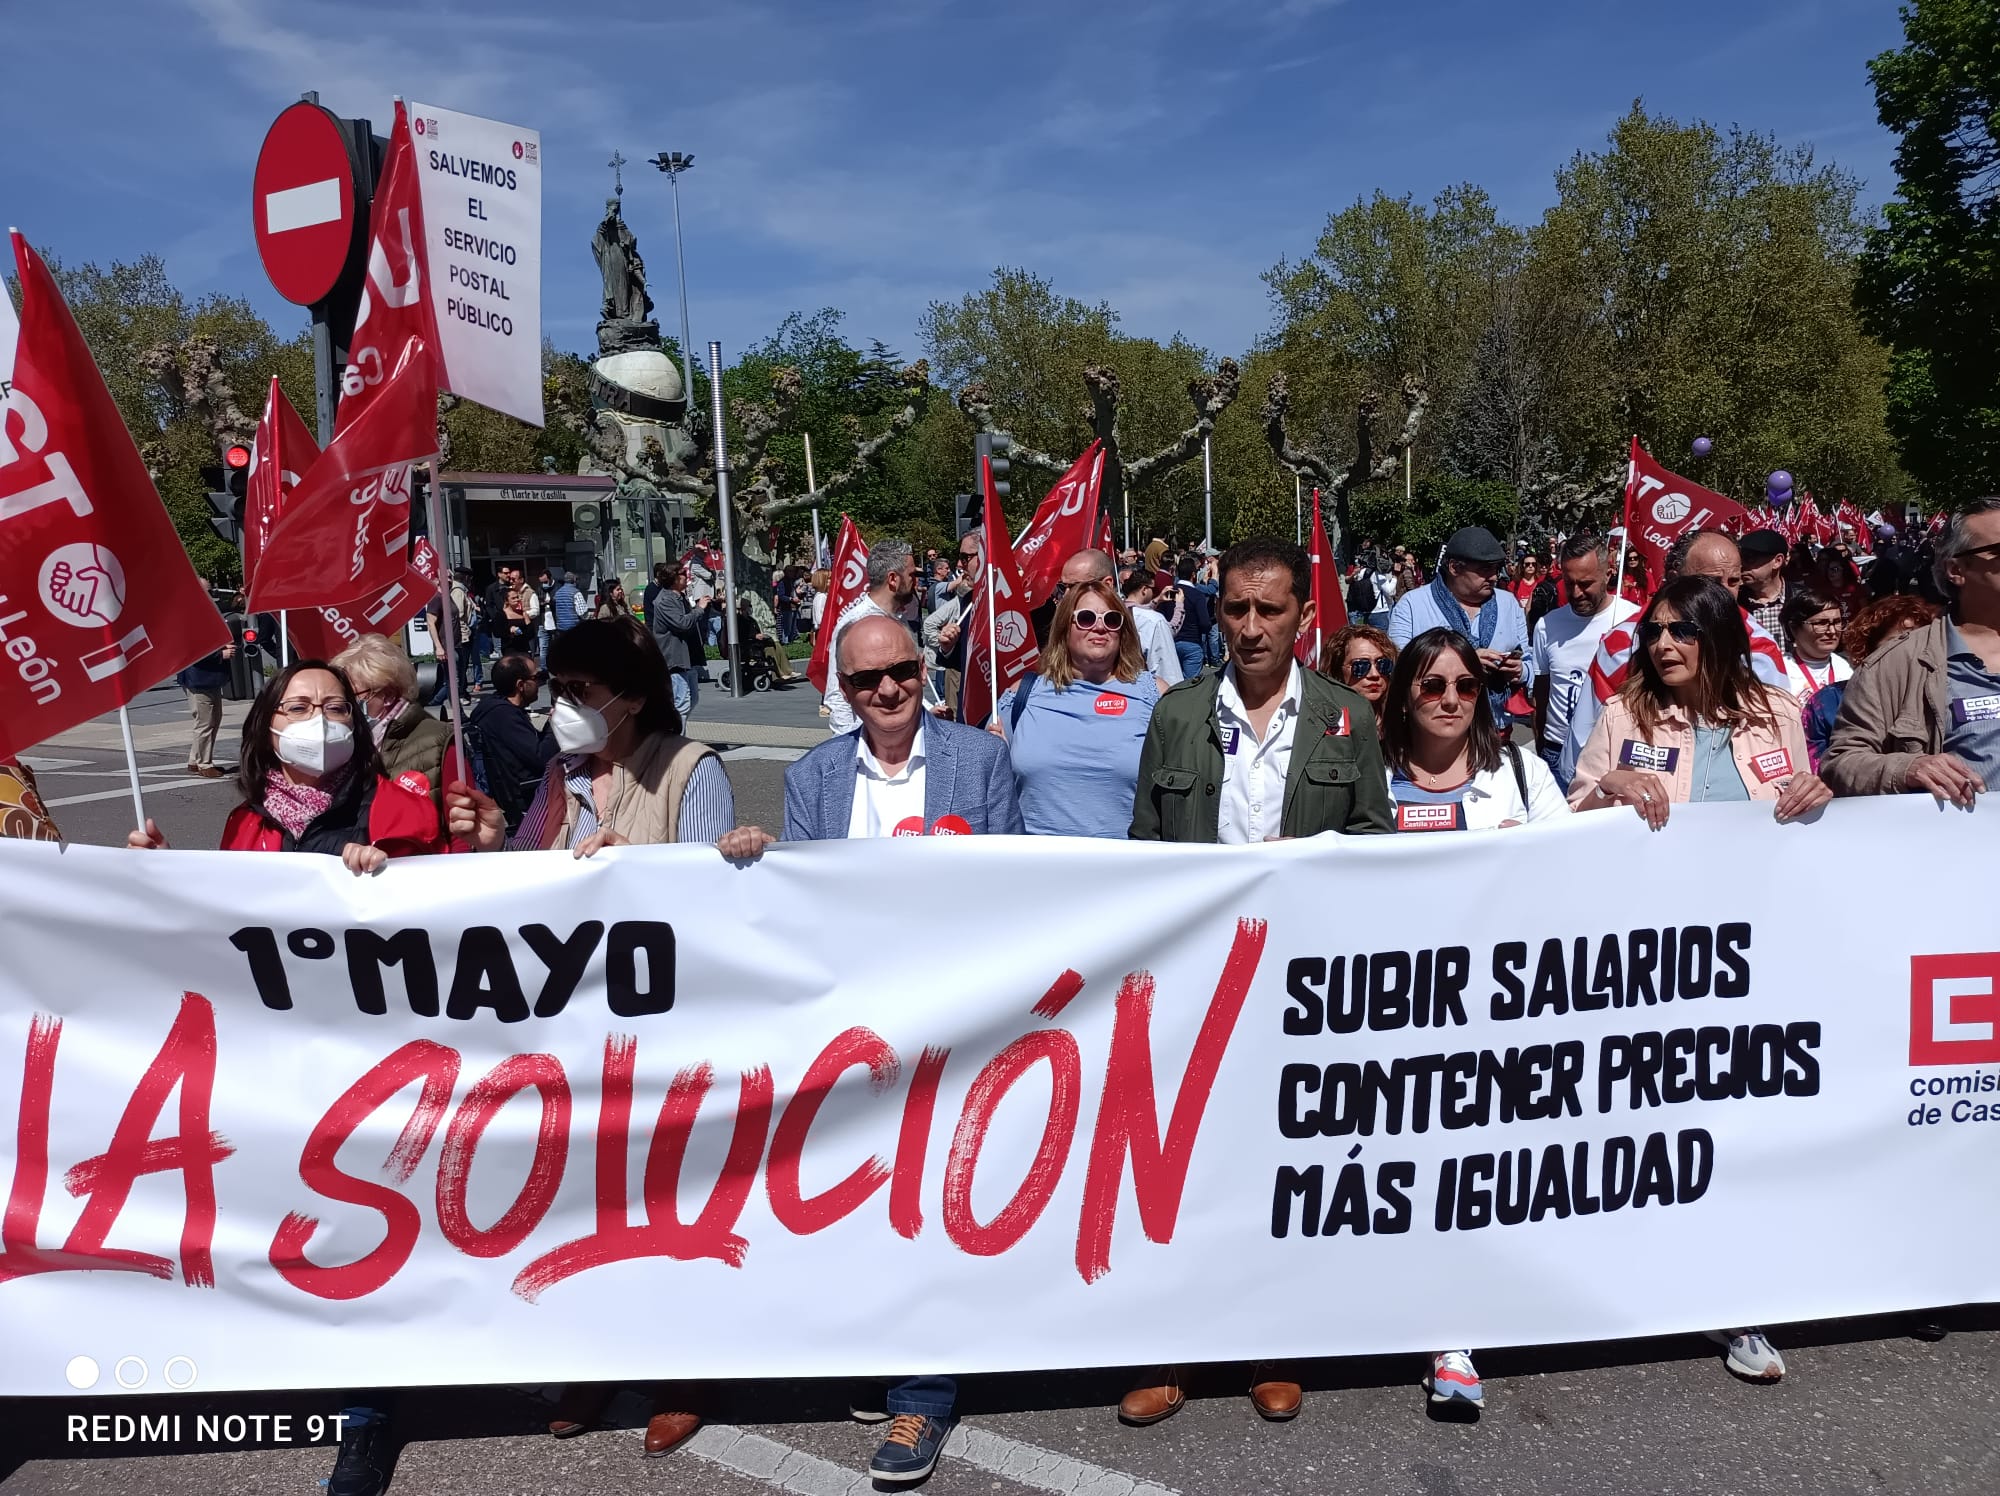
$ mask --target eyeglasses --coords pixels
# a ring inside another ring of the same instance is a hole
[[[1357,681],[1367,678],[1371,672],[1386,679],[1392,675],[1395,663],[1392,658],[1385,656],[1355,659],[1348,662],[1348,672],[1351,679]]]
[[[884,668],[842,673],[841,680],[849,693],[870,693],[878,689],[885,677],[905,686],[915,681],[922,670],[921,661],[914,659],[906,659]]]
[[[1818,632],[1838,632],[1843,628],[1844,618],[1836,613],[1826,617],[1812,617],[1804,620],[1804,626]]]
[[[1649,648],[1657,642],[1663,632],[1668,634],[1678,643],[1693,643],[1699,640],[1701,633],[1699,624],[1691,620],[1675,620],[1671,622],[1650,621],[1640,624],[1638,631],[1640,645]]]
[[[323,715],[327,720],[344,723],[352,720],[352,708],[344,699],[334,698],[320,703],[307,698],[298,697],[285,699],[277,706],[277,713],[290,721],[305,721],[316,715]]]
[[[591,693],[600,687],[601,683],[591,680],[553,680],[550,684],[550,690],[554,700],[565,700],[581,705]],[[549,678],[545,675],[537,678],[546,682]]]
[[[1444,676],[1432,675],[1421,678],[1417,683],[1417,693],[1420,700],[1427,702],[1440,701],[1449,689],[1462,699],[1474,699],[1481,689],[1479,683],[1468,674],[1448,681]]]
[[[1987,561],[2000,560],[2000,541],[1992,544],[1965,549],[1950,558],[1962,562],[1969,560]]]
[[[1101,623],[1105,630],[1114,632],[1121,628],[1124,616],[1120,611],[1100,611],[1089,609],[1076,609],[1072,616],[1075,625],[1087,630],[1094,629]]]
[[[969,564],[976,563],[979,559],[979,552],[975,550],[961,550],[958,555],[960,561]]]

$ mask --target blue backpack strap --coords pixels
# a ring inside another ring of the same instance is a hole
[[[1024,675],[1016,688],[1014,702],[1010,712],[1008,727],[1010,736],[1017,730],[1029,696],[1037,677],[1035,671],[1029,671]]]

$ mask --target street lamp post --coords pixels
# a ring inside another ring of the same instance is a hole
[[[680,306],[681,344],[685,385],[684,398],[692,409],[693,389],[684,257],[678,196],[678,176],[692,167],[693,159],[690,154],[662,151],[651,162],[668,176],[673,192],[677,269]]]

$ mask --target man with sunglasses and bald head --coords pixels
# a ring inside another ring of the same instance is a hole
[[[907,629],[891,617],[865,616],[850,624],[836,640],[834,669],[861,725],[812,749],[785,772],[785,841],[941,834],[1022,834],[1024,829],[1005,741],[994,735],[932,716],[923,709],[922,661]],[[885,1412],[855,1412],[866,1421],[887,1418],[890,1425],[868,1471],[878,1482],[908,1484],[928,1476],[955,1421],[955,1379],[931,1374],[904,1380],[888,1389]],[[757,859],[775,838],[751,825],[728,832],[716,845],[731,860]]]

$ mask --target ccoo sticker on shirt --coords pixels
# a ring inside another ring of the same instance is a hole
[[[1676,771],[1680,750],[1675,747],[1650,744],[1634,740],[1625,740],[1621,746],[1618,759],[1619,766],[1629,769],[1670,774]]]
[[[1124,715],[1128,708],[1127,698],[1121,694],[1109,692],[1102,692],[1095,697],[1094,710],[1097,715],[1112,717]]]
[[[1422,832],[1467,829],[1463,803],[1418,803],[1398,804],[1396,810],[1397,830],[1404,832]]]
[[[1960,727],[1975,722],[2000,720],[2000,694],[1955,699],[1951,703],[1951,715],[1954,723]]]
[[[1234,755],[1238,752],[1239,729],[1231,724],[1218,727],[1222,750],[1225,755]]]
[[[1323,735],[1328,736],[1346,737],[1351,735],[1351,724],[1347,709],[1342,707],[1337,723],[1328,727]]]
[[[1751,760],[1753,769],[1762,783],[1769,783],[1778,778],[1789,776],[1794,770],[1787,749],[1778,748],[1754,755]]]

